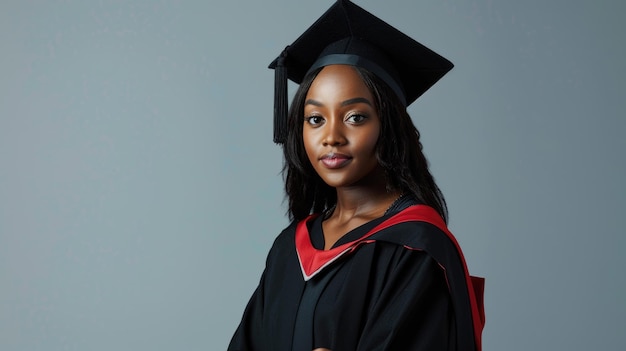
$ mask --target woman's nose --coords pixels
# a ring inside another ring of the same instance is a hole
[[[346,140],[342,124],[335,122],[331,122],[326,124],[326,133],[323,140],[323,146],[334,146],[346,144]]]

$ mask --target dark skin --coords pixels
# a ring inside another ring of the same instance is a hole
[[[370,221],[383,216],[385,212],[400,195],[398,192],[388,193],[384,181],[381,187],[381,179],[384,180],[384,175],[377,169],[374,173],[369,176],[372,182],[369,186],[363,186],[345,187],[337,188],[337,206],[330,217],[322,223],[322,227],[324,232],[325,244],[325,250],[329,250],[341,237],[350,231]]]
[[[330,186],[335,187],[337,194],[337,204],[329,218],[322,223],[326,250],[330,249],[341,237],[358,226],[382,216],[389,207],[401,194],[396,191],[388,191],[384,173],[377,160],[375,151],[380,131],[380,122],[377,110],[371,93],[354,68],[346,65],[330,65],[321,70],[307,93],[304,114],[303,141],[309,160],[320,177]]]

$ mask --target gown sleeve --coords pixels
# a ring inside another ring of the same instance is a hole
[[[262,343],[263,332],[259,329],[262,326],[264,285],[265,273],[264,271],[258,286],[252,295],[244,311],[241,321],[232,338],[227,350],[230,351],[250,351],[257,350]]]
[[[373,302],[360,339],[357,350],[363,351],[380,350],[408,350],[412,351],[425,350],[456,350],[455,329],[452,305],[443,269],[434,259],[424,252],[398,247],[391,258],[386,272],[378,281]]]
[[[244,311],[241,321],[232,338],[227,351],[235,351],[286,350],[290,340],[271,336],[285,335],[285,330],[289,330],[289,325],[294,313],[302,288],[302,276],[295,252],[293,236],[295,225],[291,225],[287,228],[277,237],[268,254],[264,270],[261,276],[259,284],[250,299]]]

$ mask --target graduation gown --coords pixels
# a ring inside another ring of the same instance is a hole
[[[268,255],[265,268],[260,281],[245,310],[242,320],[229,345],[228,351],[310,351],[321,346],[333,351],[412,350],[456,350],[479,351],[484,317],[482,306],[482,281],[470,278],[460,248],[440,217],[431,207],[417,204],[367,223],[347,233],[329,250],[323,251],[322,217],[313,216],[287,227],[276,239]]]

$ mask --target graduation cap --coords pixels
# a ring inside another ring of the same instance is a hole
[[[274,142],[283,144],[286,140],[287,132],[287,79],[300,84],[308,72],[327,65],[338,64],[352,65],[366,69],[377,76],[389,86],[407,107],[454,67],[452,63],[375,16],[348,0],[338,0],[310,27],[292,44],[286,47],[279,57],[272,62],[269,67],[275,70]]]

